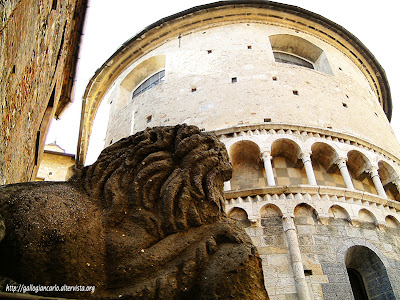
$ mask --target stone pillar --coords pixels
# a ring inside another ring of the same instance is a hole
[[[348,170],[346,162],[348,160],[345,158],[339,158],[336,162],[344,180],[347,190],[348,189],[354,190],[354,188],[351,177]]]
[[[274,186],[276,185],[273,172],[272,165],[272,158],[269,152],[264,152],[262,153],[262,157],[264,164],[264,166],[266,174],[268,186]]]
[[[381,181],[379,176],[377,167],[371,167],[371,169],[369,171],[370,174],[375,187],[377,191],[378,195],[384,198],[387,198],[387,196]]]
[[[307,177],[308,181],[310,185],[317,185],[312,165],[311,158],[309,153],[302,153],[301,156],[301,158],[303,162]]]
[[[308,286],[305,279],[304,269],[302,261],[301,256],[296,230],[293,219],[293,216],[287,215],[282,216],[283,222],[283,227],[286,237],[293,271],[297,296],[299,300],[310,300],[310,295],[308,290]]]

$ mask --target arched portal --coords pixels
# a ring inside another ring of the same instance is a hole
[[[383,263],[377,255],[373,251],[366,247],[357,245],[348,249],[345,256],[345,262],[350,282],[355,300],[376,299],[395,299],[392,287],[385,267]]]

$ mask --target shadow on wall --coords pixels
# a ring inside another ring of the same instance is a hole
[[[348,274],[355,300],[370,299],[395,299],[391,284],[384,264],[374,252],[365,246],[354,246],[349,248],[345,257],[345,261]]]

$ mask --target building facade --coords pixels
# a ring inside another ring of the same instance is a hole
[[[43,157],[41,162],[36,176],[35,181],[66,181],[74,174],[75,162],[75,155],[73,154],[66,153],[65,150],[55,143],[50,144],[45,144],[44,150]]]
[[[0,133],[0,185],[9,184],[34,180],[42,157],[46,136],[52,118],[59,118],[67,106],[73,101],[72,96],[81,37],[86,12],[87,0],[8,0],[0,2],[0,115],[1,122]]]
[[[225,184],[226,211],[232,218],[240,219],[262,256],[266,290],[272,299],[400,299],[400,147],[390,126],[391,110],[390,89],[383,69],[365,46],[344,28],[323,17],[298,7],[263,1],[224,1],[196,7],[163,19],[151,25],[128,41],[97,71],[87,87],[84,98],[77,162],[83,166],[87,154],[92,127],[96,129],[95,115],[101,104],[110,108],[104,147],[122,138],[149,127],[184,123],[196,125],[205,131],[215,133],[226,146],[233,166],[233,178]]]

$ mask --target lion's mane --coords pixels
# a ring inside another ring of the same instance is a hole
[[[122,139],[104,150],[93,165],[87,167],[71,180],[78,180],[82,182],[86,191],[90,194],[92,199],[96,199],[103,208],[108,210],[108,223],[118,223],[121,218],[130,211],[136,211],[135,217],[146,225],[146,230],[152,234],[162,238],[172,233],[215,221],[224,214],[224,198],[222,192],[223,182],[231,178],[232,170],[224,145],[214,136],[201,132],[196,126],[178,125],[171,127],[159,127],[149,128],[132,136]]]
[[[60,293],[56,296],[82,298],[115,299],[268,299],[263,283],[261,260],[247,235],[237,222],[228,218],[224,212],[223,182],[231,177],[232,170],[224,145],[214,136],[203,133],[196,127],[182,124],[172,127],[154,127],[123,139],[104,149],[95,163],[81,169],[67,182],[46,182],[11,185],[0,188],[0,225],[5,224],[6,234],[0,245],[0,287],[3,278],[21,283],[49,285],[58,284],[96,286],[95,294],[81,293]]]

